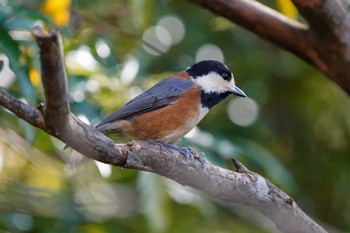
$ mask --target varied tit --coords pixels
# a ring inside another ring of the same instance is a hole
[[[221,62],[210,60],[205,60],[194,64],[182,72],[176,73],[158,83],[146,91],[131,100],[96,126],[96,129],[101,132],[117,132],[132,136],[136,139],[157,141],[172,148],[179,150],[183,154],[188,156],[190,148],[180,148],[169,144],[173,144],[195,127],[200,122],[210,109],[231,94],[239,96],[246,97],[244,92],[234,85],[234,78],[230,70]]]

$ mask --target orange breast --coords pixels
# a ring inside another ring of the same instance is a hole
[[[175,103],[166,107],[150,112],[145,113],[134,117],[128,124],[124,124],[122,128],[122,132],[141,140],[157,140],[169,143],[176,143],[176,141],[187,133],[196,125],[199,114],[200,94],[199,88],[194,88],[187,92]]]

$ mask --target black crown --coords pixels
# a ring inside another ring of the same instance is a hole
[[[204,60],[199,62],[198,62],[189,67],[186,71],[194,78],[209,74],[210,72],[214,72],[220,75],[224,79],[228,81],[232,80],[232,75],[230,70],[222,63],[218,61],[210,60]]]

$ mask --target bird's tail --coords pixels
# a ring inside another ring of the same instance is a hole
[[[105,123],[97,125],[95,129],[100,132],[102,133],[110,131],[109,130],[109,123]]]
[[[100,132],[103,133],[111,132],[116,133],[123,133],[123,131],[121,127],[119,127],[119,125],[114,122],[115,123],[102,123],[98,125],[97,125],[95,129]]]

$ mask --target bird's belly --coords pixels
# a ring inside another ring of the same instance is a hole
[[[199,113],[197,119],[196,125],[202,120],[209,111],[209,108],[203,107],[202,107],[200,103],[199,108]]]
[[[141,114],[134,117],[131,121],[130,128],[122,131],[138,139],[145,140],[149,140],[149,139],[162,141],[168,143],[176,143],[178,139],[186,134],[195,127],[199,120],[204,117],[205,113],[197,110],[200,109],[200,105],[198,101],[200,91],[195,89],[186,93],[178,102],[157,110]]]
[[[196,126],[197,119],[195,118],[188,118],[187,120],[182,123],[180,127],[176,125],[168,127],[167,131],[165,131],[160,140],[169,143],[176,143],[178,140],[180,138],[187,134],[190,131]]]

